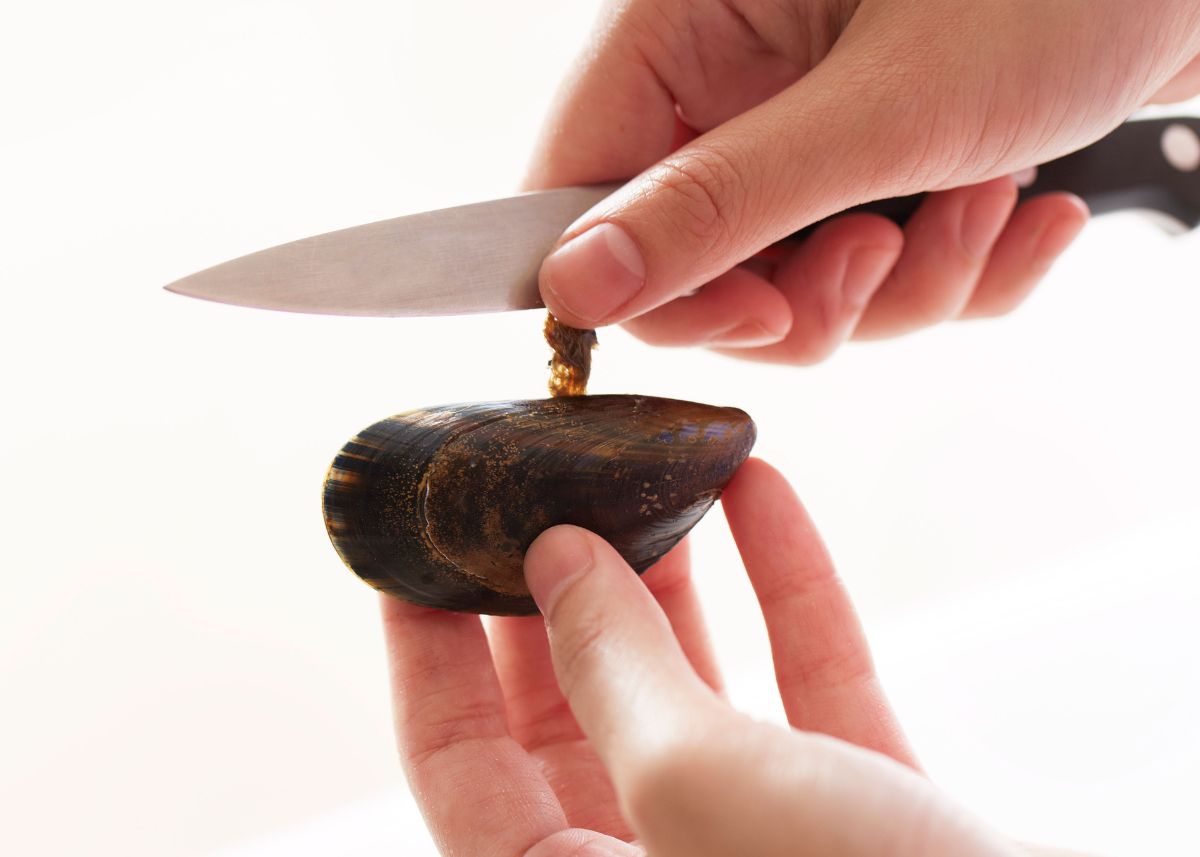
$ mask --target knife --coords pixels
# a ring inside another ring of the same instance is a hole
[[[227,261],[169,284],[167,290],[192,297],[256,308],[337,315],[386,316],[448,315],[528,309],[543,306],[536,284],[540,264],[566,227],[616,188],[617,184],[543,191],[385,220],[306,238]],[[1176,117],[1128,122],[1090,146],[1039,167],[1034,181],[1020,190],[1021,199],[1051,191],[1069,191],[1083,197],[1094,215],[1125,209],[1141,209],[1166,215],[1169,222],[1186,230],[1200,225],[1200,118]],[[850,210],[878,213],[903,225],[926,194],[870,202]],[[813,231],[818,222],[783,240],[798,240]]]

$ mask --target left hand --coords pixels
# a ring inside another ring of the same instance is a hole
[[[628,844],[635,836],[622,815],[614,787],[593,744],[585,736],[557,684],[543,617],[490,617],[486,631],[480,617],[422,608],[388,596],[380,597],[391,665],[397,738],[408,781],[441,853],[458,855],[636,855],[644,852]],[[684,541],[642,576],[648,595],[669,618],[679,645],[702,680],[719,693],[721,682],[690,577],[688,545]],[[586,843],[596,850],[575,851]]]
[[[398,739],[409,783],[440,848],[448,855],[641,855],[704,855],[711,854],[932,855],[994,857],[1028,852],[977,824],[923,778],[879,686],[861,628],[814,529],[784,478],[762,462],[750,460],[727,487],[722,502],[770,633],[780,693],[792,730],[757,722],[727,706],[688,571],[687,547],[679,546],[639,580],[611,547],[594,535],[574,527],[555,527],[537,539],[526,557],[526,579],[545,616],[494,619],[486,635],[478,617],[422,609],[385,596],[382,601],[392,669]]]

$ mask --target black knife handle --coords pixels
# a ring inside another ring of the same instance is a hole
[[[1189,116],[1127,122],[1094,144],[1038,167],[1036,179],[1031,185],[1020,190],[1020,200],[1048,192],[1065,191],[1080,195],[1094,215],[1127,209],[1145,209],[1164,213],[1190,230],[1200,224],[1200,163],[1192,162],[1189,147],[1194,143],[1200,153],[1200,120]],[[903,226],[928,194],[922,194],[878,200],[843,211],[880,214]],[[1169,134],[1181,154],[1172,164],[1164,136]],[[825,221],[819,221],[789,237],[793,239],[804,238]]]

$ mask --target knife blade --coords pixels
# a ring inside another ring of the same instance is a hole
[[[405,216],[309,237],[234,259],[183,278],[164,287],[179,294],[253,308],[338,315],[379,316],[449,315],[539,308],[543,305],[536,286],[539,265],[565,228],[615,189],[616,185],[556,189]],[[1022,199],[1050,191],[1070,191],[1082,197],[1095,215],[1125,209],[1143,209],[1161,213],[1186,230],[1200,225],[1200,120],[1188,116],[1127,122],[1093,145],[1038,167],[1036,180],[1020,191]],[[903,224],[919,206],[925,194],[869,202],[850,210],[877,213]],[[802,229],[787,240],[802,239],[820,223]]]
[[[356,316],[411,316],[467,314],[543,307],[536,283],[540,263],[566,227],[617,186],[611,185],[556,189],[405,216],[318,235],[263,250],[212,267],[167,285],[166,290],[193,297],[260,309]]]

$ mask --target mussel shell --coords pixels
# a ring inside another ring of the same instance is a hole
[[[603,395],[440,406],[401,414],[373,424],[344,446],[330,468],[324,489],[324,515],[330,538],[345,563],[371,586],[418,604],[451,610],[496,614],[523,614],[537,612],[523,580],[523,555],[536,536],[554,524],[574,524],[601,534],[640,574],[673,547],[707,511],[752,448],[756,427],[741,410],[645,396]]]

